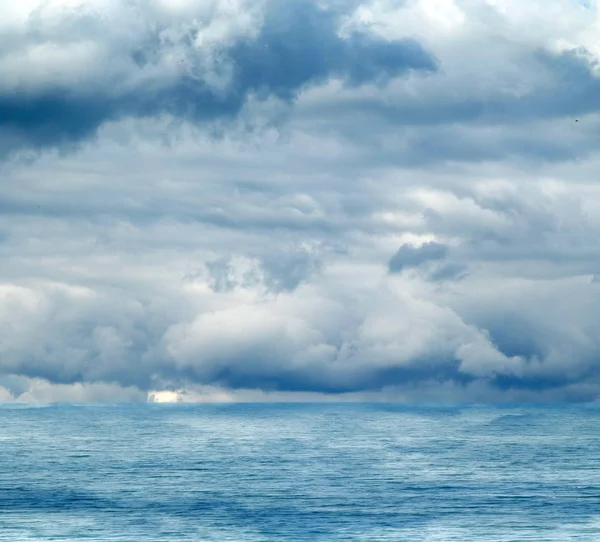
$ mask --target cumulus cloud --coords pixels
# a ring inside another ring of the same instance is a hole
[[[0,173],[0,401],[145,401],[150,396],[191,401],[297,400],[417,400],[434,401],[592,400],[600,395],[598,251],[600,192],[596,184],[600,162],[595,142],[600,128],[596,31],[600,13],[596,3],[436,0],[341,2],[154,1],[143,4],[110,0],[31,1],[12,4],[0,22]]]

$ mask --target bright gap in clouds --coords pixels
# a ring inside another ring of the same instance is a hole
[[[599,155],[598,5],[561,0],[543,2],[435,0],[349,2],[156,1],[142,4],[114,0],[90,2],[22,2],[9,5],[0,25],[0,162],[4,189],[0,196],[0,401],[177,401],[316,400],[501,401],[593,400],[600,394],[599,333]]]

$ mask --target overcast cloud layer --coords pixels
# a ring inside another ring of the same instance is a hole
[[[597,1],[569,0],[326,0],[255,1],[235,0],[28,0],[3,4],[0,33],[0,401],[139,401],[151,390],[186,390],[186,400],[306,400],[499,401],[594,400],[600,396],[600,97],[600,7]]]

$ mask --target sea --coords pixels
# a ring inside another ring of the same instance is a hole
[[[322,541],[600,541],[600,404],[418,407],[393,404],[337,404],[270,404],[0,405],[0,540],[8,542],[35,541],[100,541],[104,542],[191,541],[197,542]]]

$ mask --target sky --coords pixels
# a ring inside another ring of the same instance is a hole
[[[145,401],[149,393],[178,394],[190,401],[347,400],[394,400],[407,402],[594,401],[600,394],[600,7],[594,0],[117,0],[3,0],[0,29],[0,401]]]

